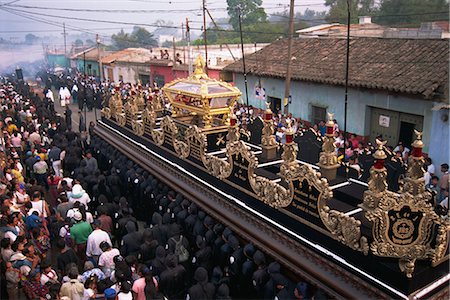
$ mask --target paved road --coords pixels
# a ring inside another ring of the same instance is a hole
[[[75,132],[79,132],[79,117],[78,110],[79,112],[78,104],[70,104],[70,108],[72,111],[72,127]],[[88,130],[90,121],[96,121],[95,115],[97,115],[97,119],[100,119],[101,115],[99,110],[94,110],[90,111],[86,110],[86,127]],[[61,107],[57,91],[53,90],[54,97],[55,101],[55,109],[57,113],[64,116],[64,114],[65,108]],[[85,114],[84,110],[83,112],[83,116]]]

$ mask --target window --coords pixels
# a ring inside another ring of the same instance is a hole
[[[317,124],[322,120],[326,121],[326,107],[316,106],[312,105],[311,108],[311,120],[313,124]]]
[[[233,82],[233,74],[232,72],[228,72],[224,71],[220,73],[220,79],[225,82],[229,82],[227,83]]]
[[[154,82],[156,82],[158,87],[160,87],[160,88],[164,86],[165,82],[165,77],[162,75],[156,75],[155,73],[154,78]]]

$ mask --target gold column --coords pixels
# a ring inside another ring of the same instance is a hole
[[[264,113],[264,126],[262,130],[262,136],[261,140],[262,148],[262,158],[266,160],[272,160],[276,158],[277,151],[278,147],[275,137],[274,132],[274,127],[272,117],[273,114],[270,108],[270,103],[267,102],[266,105],[267,107]]]
[[[322,146],[322,151],[320,154],[318,166],[320,167],[321,173],[323,177],[327,178],[328,181],[335,179],[336,177],[337,168],[339,167],[337,160],[337,156],[335,144],[334,131],[334,127],[333,114],[327,113],[329,118],[326,124],[326,132],[323,145]]]

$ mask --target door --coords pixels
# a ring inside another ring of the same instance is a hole
[[[382,109],[376,108],[371,108],[370,133],[370,142],[374,143],[377,136],[382,135],[382,138],[387,141],[388,145],[394,146],[398,143],[399,120],[399,112]]]
[[[271,102],[271,109],[274,114],[278,114],[278,112],[282,109],[281,106],[281,100],[280,98],[272,97],[268,96],[268,100],[270,104]]]
[[[411,149],[411,144],[414,140],[414,130],[423,131],[423,116],[403,113],[400,113],[399,122],[400,120],[399,138],[398,140],[402,142],[405,146]]]
[[[113,69],[109,68],[107,70],[108,75],[108,79],[112,82],[114,82],[113,71]]]
[[[150,82],[150,75],[140,74],[139,75],[139,80],[140,80],[142,85],[145,85]]]
[[[414,129],[422,131],[423,125],[423,116],[411,114],[403,113],[395,111],[371,107],[370,132],[370,141],[375,143],[375,139],[378,135],[382,135],[382,138],[387,141],[387,145],[395,147],[401,140],[409,149],[414,137]]]
[[[413,140],[413,132],[415,128],[415,124],[401,121],[400,124],[399,138],[399,142],[402,142],[402,144],[411,149],[410,146]]]

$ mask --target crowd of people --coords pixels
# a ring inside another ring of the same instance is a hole
[[[280,265],[230,229],[210,216],[193,202],[170,188],[95,135],[91,129],[89,139],[81,132],[74,132],[67,119],[57,114],[48,91],[55,84],[50,84],[42,97],[32,92],[26,84],[0,83],[1,120],[0,185],[1,299],[140,299],[284,299],[327,298],[322,291],[304,281],[288,276]],[[83,105],[88,103],[80,95],[81,86],[95,85],[94,81],[75,82],[79,93],[74,97],[74,87],[70,88],[73,101],[83,99]],[[63,85],[62,95],[67,94]]]

